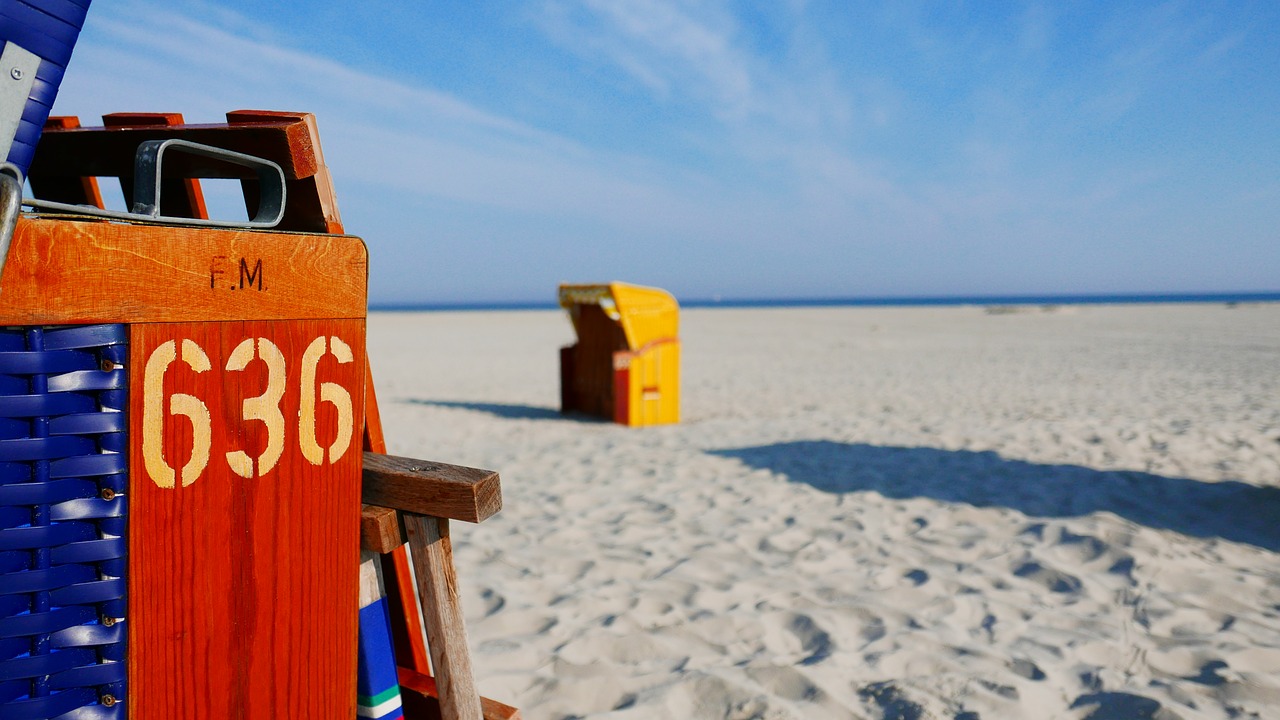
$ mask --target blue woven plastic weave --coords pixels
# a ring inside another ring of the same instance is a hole
[[[41,59],[34,82],[24,107],[7,159],[26,173],[83,25],[91,0],[0,0],[0,51],[8,42],[13,42]]]
[[[125,718],[125,615],[127,435],[126,325],[103,325],[54,328],[0,328],[0,719],[9,720],[64,718],[71,720]]]

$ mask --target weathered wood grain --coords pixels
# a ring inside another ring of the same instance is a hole
[[[401,531],[398,513],[394,509],[363,504],[361,514],[361,550],[383,554],[388,553],[403,545],[405,541]]]
[[[426,629],[430,653],[442,716],[451,720],[481,720],[480,696],[474,682],[464,618],[462,612],[453,562],[448,519],[407,514],[404,518]]]
[[[409,546],[405,544],[382,556],[382,568],[386,582],[388,606],[390,611],[393,641],[395,645],[398,665],[429,675],[431,670],[425,632],[413,577],[412,563],[409,554]]]
[[[364,318],[367,311],[367,251],[362,241],[356,237],[258,232],[75,221],[20,217],[0,283],[0,316],[13,325],[112,322],[169,322],[311,318]]]
[[[365,503],[399,510],[409,513],[474,522],[480,522],[501,510],[500,478],[496,472],[441,463],[365,452],[362,497]]]
[[[383,583],[378,557],[378,553],[362,549],[360,555],[358,608],[363,608],[383,598],[384,594]]]

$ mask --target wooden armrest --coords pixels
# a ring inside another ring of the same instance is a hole
[[[406,542],[398,511],[388,508],[363,504],[361,514],[361,525],[360,536],[362,550],[384,554],[392,552]]]
[[[362,543],[366,549],[387,552],[408,541],[421,609],[438,687],[438,708],[442,717],[477,720],[482,717],[481,698],[475,688],[453,561],[449,529],[450,518],[479,523],[501,509],[500,479],[495,472],[367,452],[363,454],[362,521]]]
[[[365,452],[363,458],[363,477],[362,500],[365,504],[416,514],[478,523],[498,512],[502,506],[499,474],[493,471],[465,467],[401,457]]]

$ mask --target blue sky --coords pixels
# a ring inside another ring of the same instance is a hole
[[[108,111],[177,111],[193,122],[218,121],[233,108],[300,110],[316,113],[347,230],[365,238],[371,250],[371,302],[549,301],[558,282],[628,281],[665,287],[683,298],[884,296],[1280,290],[1280,3],[1235,1],[1057,3],[653,0],[512,0],[508,2],[300,2],[99,0],[93,5],[55,109],[94,125]]]

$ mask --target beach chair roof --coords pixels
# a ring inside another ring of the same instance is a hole
[[[613,320],[621,324],[630,349],[638,349],[652,341],[678,337],[678,304],[674,296],[664,290],[618,282],[604,284],[561,284],[559,288],[559,304],[568,311],[577,331],[582,333],[578,323],[578,307],[585,305],[597,305]]]

